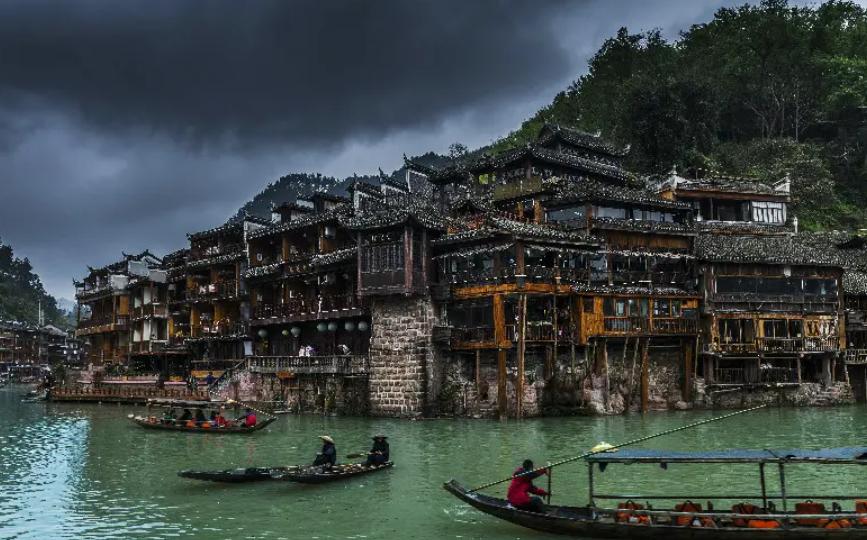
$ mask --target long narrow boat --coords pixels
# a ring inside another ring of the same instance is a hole
[[[263,467],[241,468],[218,471],[199,471],[185,470],[178,473],[179,477],[206,481],[232,483],[243,483],[267,481],[288,481],[292,482],[314,484],[346,479],[387,469],[393,466],[392,461],[382,465],[369,467],[363,464],[351,464],[337,465],[329,470],[313,466]]]
[[[354,477],[373,473],[385,470],[393,467],[393,462],[387,462],[383,464],[375,466],[367,466],[361,463],[336,465],[328,470],[321,467],[305,467],[294,470],[290,470],[275,476],[275,479],[299,483],[312,484],[317,484],[348,479]]]
[[[178,472],[178,476],[184,478],[215,482],[230,483],[245,483],[278,480],[279,476],[291,470],[296,470],[300,467],[260,467],[240,468],[217,471],[200,471],[186,470]]]
[[[215,427],[188,426],[178,423],[165,423],[153,417],[142,417],[138,416],[131,419],[134,423],[144,428],[149,429],[175,431],[194,433],[227,434],[237,434],[252,433],[263,429],[273,422],[276,418],[268,418],[251,427],[237,426]]]
[[[792,465],[867,465],[867,447],[814,450],[740,450],[696,453],[631,450],[595,454],[586,458],[588,469],[589,500],[587,506],[567,506],[545,505],[540,513],[518,510],[506,501],[470,490],[453,480],[445,484],[444,488],[461,500],[484,513],[534,530],[585,538],[663,539],[668,540],[717,539],[721,540],[786,539],[823,539],[830,538],[867,539],[867,494],[829,494],[797,495],[787,491],[785,469]],[[677,464],[758,464],[760,492],[751,494],[718,493],[714,495],[673,493],[653,494],[599,494],[594,486],[594,470],[603,471],[611,464]],[[688,501],[745,501],[727,511],[702,510],[700,505]],[[687,501],[672,510],[653,510],[631,501]],[[767,488],[765,470],[766,465],[773,465],[779,475],[779,493],[770,493]],[[616,507],[596,506],[599,500],[621,501]],[[853,503],[854,511],[841,509],[836,502]],[[825,510],[824,505],[815,501],[834,501],[832,511]]]

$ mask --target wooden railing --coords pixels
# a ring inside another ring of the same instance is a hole
[[[221,246],[213,246],[200,250],[194,250],[189,257],[189,261],[196,261],[227,254],[243,251],[245,248],[244,244],[236,243],[231,244],[225,244]]]
[[[359,309],[361,304],[353,293],[344,295],[334,295],[311,299],[300,298],[290,299],[280,304],[258,304],[253,311],[253,319],[279,318],[289,318],[302,315],[324,313],[332,313],[336,311]]]
[[[751,368],[737,367],[719,367],[714,369],[713,378],[714,384],[790,384],[798,383],[798,376],[796,368],[784,367],[764,366],[760,368],[756,366]]]
[[[734,343],[719,343],[719,351],[727,353],[781,352],[785,353],[804,352],[816,352],[835,351],[839,349],[839,338],[835,336],[828,337],[812,337],[790,338],[762,337],[750,342]]]
[[[756,338],[757,348],[763,352],[798,352],[805,351],[810,352],[833,351],[838,349],[839,339],[835,336],[829,337],[818,337],[786,338],[768,337]]]
[[[850,348],[845,350],[845,362],[848,364],[867,364],[867,349]]]
[[[138,319],[148,317],[166,318],[168,315],[168,309],[165,304],[155,303],[146,304],[133,308],[132,313],[132,319]]]
[[[234,298],[238,296],[237,280],[228,280],[209,284],[201,287],[197,286],[194,289],[186,291],[186,296],[188,300],[205,300],[215,298]]]
[[[639,317],[604,317],[603,328],[606,333],[621,334],[695,334],[698,330],[697,319],[680,317],[661,317],[657,318]]]
[[[205,401],[209,399],[208,393],[204,391],[193,391],[183,388],[164,388],[132,386],[105,386],[97,385],[93,387],[85,387],[77,388],[63,387],[52,389],[52,399],[60,401],[120,401],[129,400],[144,401],[151,398],[164,398]]]
[[[297,374],[337,374],[346,375],[367,373],[369,369],[369,357],[365,355],[329,355],[308,357],[296,356],[261,356],[248,358],[246,366],[249,371],[260,373],[278,373],[283,372]]]

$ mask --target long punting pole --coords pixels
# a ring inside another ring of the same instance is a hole
[[[503,479],[484,484],[468,491],[470,493],[475,492],[503,483],[510,481],[515,477],[528,475],[549,468],[555,467],[583,459],[590,456],[641,443],[656,438],[668,435],[714,422],[720,421],[767,407],[768,406],[764,404],[758,406],[738,411],[717,417],[699,421],[676,428],[667,430],[643,437],[635,439],[596,451],[591,451],[574,457],[568,458],[562,460],[543,467],[539,467],[529,471]]]

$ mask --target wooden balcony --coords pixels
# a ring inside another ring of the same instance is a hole
[[[75,333],[77,337],[116,331],[126,330],[129,325],[129,316],[123,315],[112,318],[107,318],[103,317],[96,319],[92,319],[80,321]]]
[[[797,368],[793,367],[779,367],[763,365],[764,366],[730,367],[716,367],[713,372],[713,384],[718,385],[766,385],[795,384],[799,383]]]
[[[287,322],[343,317],[355,317],[363,314],[361,303],[354,294],[324,296],[313,299],[297,298],[278,304],[258,304],[253,311],[253,324],[273,324]]]
[[[675,317],[603,317],[603,329],[605,334],[610,335],[692,335],[698,333],[698,320],[693,318]]]
[[[839,300],[834,297],[810,295],[772,295],[749,293],[739,293],[737,294],[715,294],[711,297],[711,301],[705,304],[705,310],[744,311],[760,311],[764,312],[783,311],[794,311],[808,313],[823,313],[832,314],[838,312]]]
[[[369,359],[367,355],[329,355],[308,357],[294,356],[268,356],[252,357],[247,360],[246,366],[251,372],[276,374],[280,373],[295,374],[322,374],[345,375],[362,375],[367,373],[369,369]]]
[[[132,309],[132,318],[133,320],[148,318],[168,318],[168,308],[166,304],[154,303],[149,303]]]
[[[831,352],[839,350],[839,338],[835,336],[828,337],[812,337],[790,338],[765,337],[757,338],[753,341],[741,343],[719,343],[719,351],[727,354],[746,353],[790,353],[813,352]]]
[[[197,287],[191,290],[186,290],[186,296],[187,300],[195,302],[204,302],[221,299],[231,299],[238,298],[238,284],[236,280],[228,280]]]

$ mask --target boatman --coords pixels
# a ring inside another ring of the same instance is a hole
[[[531,460],[528,459],[523,462],[523,465],[514,472],[513,477],[508,489],[507,498],[511,505],[520,510],[535,512],[543,512],[544,504],[540,496],[545,496],[549,494],[543,489],[535,487],[532,482],[535,478],[548,473],[547,469],[543,469],[533,472],[534,466]],[[530,494],[537,495],[531,497]]]
[[[373,437],[374,442],[371,450],[368,454],[366,466],[379,466],[389,461],[389,445],[387,441],[387,436],[379,434]]]
[[[325,468],[331,468],[336,462],[336,455],[337,457],[336,447],[333,439],[327,435],[318,436],[324,442],[321,451],[317,455],[312,466],[322,466]]]

